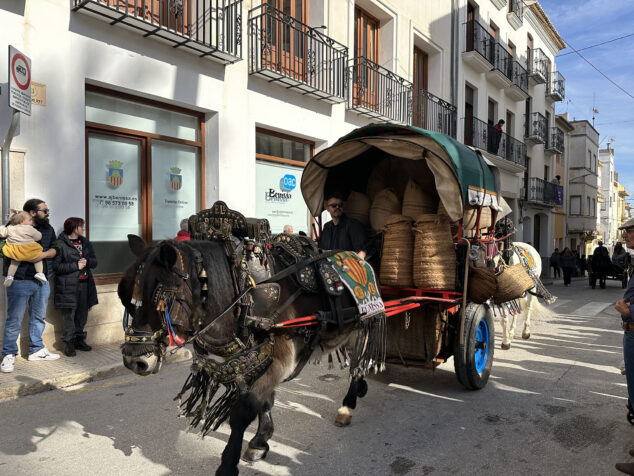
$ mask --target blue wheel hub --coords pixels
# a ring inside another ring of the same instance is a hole
[[[490,331],[487,323],[485,319],[481,319],[478,325],[476,333],[475,354],[475,366],[478,373],[481,373],[485,368],[487,362],[489,351],[489,343]]]

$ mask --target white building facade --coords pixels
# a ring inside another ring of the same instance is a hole
[[[617,231],[618,221],[617,213],[618,199],[618,187],[614,184],[617,182],[614,161],[614,150],[608,144],[606,149],[599,149],[599,160],[602,165],[601,170],[601,191],[603,198],[600,208],[600,219],[604,241],[606,245],[611,246],[620,238]]]
[[[459,82],[458,102],[461,113],[458,136],[466,143],[488,152],[486,156],[502,170],[501,192],[513,210],[512,217],[517,225],[519,239],[533,244],[543,258],[550,256],[554,245],[555,220],[554,207],[563,203],[563,186],[554,182],[556,174],[556,154],[563,152],[563,132],[554,123],[554,104],[565,97],[565,84],[563,76],[556,70],[554,57],[565,45],[537,2],[527,8],[522,1],[509,0],[485,1],[467,1],[461,12],[461,47],[463,67]],[[501,140],[495,140],[493,126],[501,120],[505,121]]]

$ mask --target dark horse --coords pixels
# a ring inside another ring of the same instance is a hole
[[[122,347],[123,360],[126,367],[142,376],[159,372],[169,339],[179,342],[199,332],[194,341],[195,356],[191,374],[179,396],[189,392],[180,406],[192,427],[199,426],[203,435],[216,428],[228,417],[231,430],[230,438],[223,452],[217,475],[237,475],[244,431],[257,416],[259,420],[258,430],[242,457],[246,462],[265,458],[274,429],[271,414],[276,386],[297,374],[312,352],[331,353],[353,341],[358,347],[359,323],[348,323],[344,325],[328,324],[310,327],[257,329],[246,336],[238,306],[231,306],[236,300],[233,270],[224,245],[218,241],[163,242],[149,248],[140,237],[128,235],[130,247],[138,258],[119,283],[118,294],[132,321],[126,332],[126,342]],[[296,281],[288,276],[279,281],[279,299],[275,302],[287,304],[275,321],[279,322],[313,314],[324,307],[324,295],[300,292]],[[340,426],[350,423],[350,409],[356,407],[356,398],[364,396],[367,390],[362,371],[355,371],[338,419]],[[237,362],[228,362],[233,358],[226,351],[238,345],[248,347]],[[285,268],[273,250],[270,254],[274,273]],[[236,380],[226,379],[223,373],[230,372],[234,363],[241,369]],[[225,394],[211,402],[221,382],[226,386]],[[344,294],[342,300],[345,306],[353,306],[352,298]],[[256,300],[254,310],[267,314],[261,308]],[[165,306],[167,301],[171,315],[166,317]],[[365,341],[362,346],[367,349],[369,341]],[[351,367],[355,368],[354,352]]]

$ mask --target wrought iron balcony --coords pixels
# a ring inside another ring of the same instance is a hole
[[[522,64],[516,60],[512,62],[512,84],[505,91],[506,95],[516,101],[520,101],[525,100],[528,96],[528,73]]]
[[[465,62],[480,72],[489,72],[493,67],[494,59],[493,55],[496,42],[487,29],[476,21],[472,20],[464,23],[466,46],[463,56]]]
[[[347,96],[347,109],[372,117],[407,124],[411,124],[412,106],[412,84],[408,81],[379,65],[364,57],[355,57],[348,62],[346,85],[348,87]]]
[[[553,73],[547,84],[546,96],[550,99],[554,101],[562,101],[565,97],[565,79],[561,73],[558,71]]]
[[[452,137],[456,138],[457,118],[457,107],[439,98],[426,90],[413,91],[412,125],[429,130],[443,133]]]
[[[541,144],[547,142],[548,134],[548,125],[545,117],[538,112],[535,112],[526,117],[525,130],[525,140],[537,144]]]
[[[283,84],[287,87],[295,88],[306,94],[334,103],[345,102],[345,72],[348,60],[348,48],[330,38],[317,29],[308,26],[267,3],[263,3],[249,12],[248,26],[249,42],[249,73]]]
[[[503,132],[496,130],[493,125],[484,122],[474,117],[469,118],[464,118],[464,144],[478,148],[520,165],[526,166],[526,147],[524,143]]]
[[[241,41],[242,29],[242,0],[73,0],[73,11],[79,11],[109,22],[112,25],[123,25],[148,37],[155,37],[172,44],[173,48],[181,48],[203,57],[212,58],[226,64],[240,60],[242,56],[242,45]]]
[[[562,154],[564,151],[564,134],[562,130],[557,127],[552,127],[544,150],[557,154]]]
[[[529,67],[529,79],[535,84],[541,84],[545,83],[548,77],[549,61],[543,50],[536,48],[531,51],[527,63]]]
[[[500,89],[509,87],[512,83],[512,73],[513,57],[504,46],[497,42],[492,45],[492,53],[494,68],[486,73],[487,79],[495,86]]]
[[[525,178],[524,182],[523,197],[526,201],[549,206],[562,205],[563,203],[563,186],[535,177],[531,177],[529,178]]]
[[[509,11],[507,14],[507,19],[513,28],[516,30],[522,25],[523,21],[523,0],[509,0]]]

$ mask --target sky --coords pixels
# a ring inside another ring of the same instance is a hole
[[[567,45],[571,45],[599,70],[634,97],[634,5],[634,0],[540,0],[540,4]],[[634,205],[634,98],[619,89],[576,54],[570,47],[560,51],[555,60],[557,69],[566,79],[564,101],[556,103],[556,114],[568,112],[570,119],[586,119],[592,124],[593,106],[599,112],[595,114],[594,126],[600,135],[600,148],[606,148],[606,143],[612,139],[611,147],[615,150],[615,167],[619,175],[619,182],[625,186],[632,199],[630,203]],[[627,35],[632,36],[589,49],[578,50]]]

